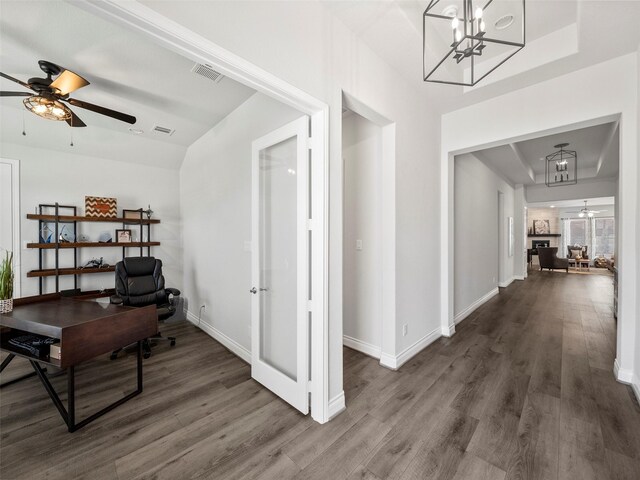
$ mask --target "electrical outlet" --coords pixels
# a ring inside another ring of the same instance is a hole
[[[359,239],[357,240],[356,241],[356,250],[361,251],[362,249],[362,241],[363,240]]]
[[[402,329],[403,336],[406,336],[408,333],[408,324],[404,324],[403,327],[403,331]]]

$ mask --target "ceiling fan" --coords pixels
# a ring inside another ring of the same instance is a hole
[[[597,213],[605,212],[608,210],[603,210],[599,211],[593,210],[587,208],[587,202],[585,199],[584,204],[585,204],[584,208],[580,209],[580,211],[568,212],[566,213],[578,213],[578,217],[582,218],[586,216],[588,217],[592,217]]]
[[[136,118],[130,115],[69,97],[69,94],[90,84],[87,80],[72,71],[64,69],[57,65],[44,60],[38,60],[41,70],[48,76],[44,78],[35,77],[29,79],[26,83],[1,72],[0,76],[5,78],[33,91],[36,94],[29,92],[16,92],[0,91],[0,97],[27,97],[22,102],[28,110],[39,116],[50,120],[65,121],[72,127],[85,127],[86,125],[65,103],[88,110],[131,124],[136,123]]]

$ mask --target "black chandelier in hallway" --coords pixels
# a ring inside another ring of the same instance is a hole
[[[505,62],[525,46],[525,0],[431,0],[423,15],[423,80],[429,82],[473,86]]]
[[[572,150],[564,150],[570,143],[560,143],[553,147],[559,150],[547,156],[545,160],[545,183],[548,187],[577,184],[577,152]]]

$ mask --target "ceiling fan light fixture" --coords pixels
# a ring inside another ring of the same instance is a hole
[[[23,103],[27,109],[36,115],[49,120],[64,121],[71,118],[72,114],[69,108],[65,105],[57,100],[40,95],[33,95],[24,99]]]

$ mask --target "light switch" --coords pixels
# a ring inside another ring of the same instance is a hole
[[[363,240],[360,239],[356,240],[356,250],[362,250],[362,241]]]

